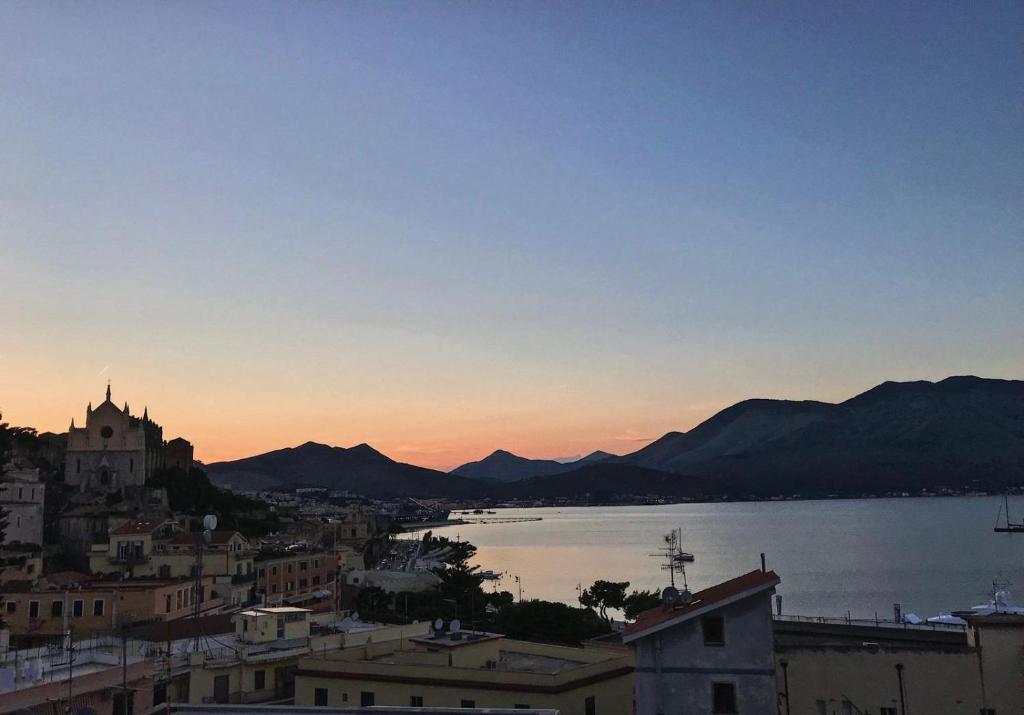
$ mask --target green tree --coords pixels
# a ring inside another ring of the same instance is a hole
[[[606,623],[610,624],[611,620],[607,613],[608,608],[621,609],[625,606],[626,592],[630,582],[617,582],[598,580],[590,588],[583,591],[580,598],[581,605],[592,609],[596,608],[600,616]]]
[[[635,620],[639,614],[647,610],[657,607],[661,602],[660,594],[655,590],[635,590],[627,596],[624,601],[623,611],[627,620]]]
[[[361,590],[357,596],[357,606],[361,616],[379,618],[389,609],[392,600],[390,594],[382,588],[375,586],[371,586]]]
[[[593,610],[575,608],[565,604],[536,600],[531,600],[520,603],[509,603],[502,607],[496,615],[491,628],[514,639],[521,640],[547,642],[569,645],[579,645],[582,641],[610,632],[609,626]]]

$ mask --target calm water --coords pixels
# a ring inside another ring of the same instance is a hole
[[[645,507],[498,509],[493,517],[543,517],[539,522],[463,525],[442,530],[477,545],[480,567],[520,575],[524,596],[575,603],[577,583],[587,586],[596,579],[629,580],[633,587],[660,588],[668,584],[668,574],[659,570],[661,560],[649,556],[661,546],[663,533],[681,527],[683,548],[697,557],[686,569],[690,587],[695,590],[759,567],[759,552],[766,552],[769,567],[780,573],[784,612],[792,614],[874,616],[891,618],[893,602],[901,602],[905,610],[927,616],[984,602],[996,576],[1009,580],[1019,602],[1024,602],[1024,534],[997,534],[992,531],[1001,497],[962,497],[668,505]],[[1015,520],[1024,515],[1024,497],[1009,501]],[[499,587],[516,593],[515,580],[505,577]]]

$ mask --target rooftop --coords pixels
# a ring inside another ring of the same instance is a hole
[[[438,647],[455,648],[475,644],[489,640],[497,640],[505,637],[499,634],[475,631],[461,631],[445,631],[429,635],[408,638],[411,642],[432,647]]]
[[[640,613],[635,622],[625,628],[623,641],[627,643],[666,627],[680,623],[714,608],[719,607],[773,588],[781,581],[775,571],[765,571],[755,570],[692,594],[691,600],[685,604],[673,605],[661,605]]]

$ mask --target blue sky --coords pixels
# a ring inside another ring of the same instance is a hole
[[[1024,357],[1024,187],[1022,5],[1013,3],[78,3],[0,4],[0,276],[10,311],[0,319],[0,406],[14,421],[59,429],[111,380],[127,400],[146,402],[171,431],[186,433],[207,459],[237,456],[311,439],[345,445],[368,441],[396,457],[433,466],[450,466],[501,447],[535,456],[559,456],[601,448],[623,453],[668,430],[688,428],[727,404],[751,396],[839,400],[887,379],[937,379],[954,373],[1019,378]]]

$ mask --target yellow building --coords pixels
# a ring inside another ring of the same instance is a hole
[[[166,681],[169,701],[195,704],[214,703],[261,703],[287,701],[294,697],[295,675],[299,661],[310,654],[362,646],[372,642],[389,641],[427,634],[430,626],[426,623],[399,626],[357,622],[331,614],[314,614],[306,608],[254,608],[241,611],[235,618],[235,633],[202,639],[198,650],[190,642],[179,644],[173,662],[160,671]],[[311,636],[311,627],[315,624],[317,632]]]
[[[300,660],[296,674],[295,703],[299,706],[392,706],[468,708],[556,708],[563,715],[621,715],[633,712],[633,655],[621,649],[573,648],[509,640],[499,635],[461,630],[368,644],[339,651],[316,652]]]

